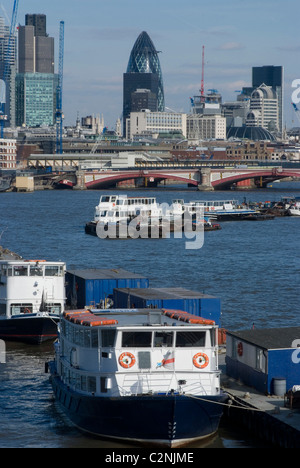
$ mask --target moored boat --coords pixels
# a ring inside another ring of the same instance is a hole
[[[166,203],[159,205],[153,197],[146,198],[144,197],[129,198],[126,196],[111,195],[107,196],[101,196],[99,204],[96,206],[94,219],[86,224],[85,229],[86,234],[97,236],[101,238],[117,239],[124,238],[166,238],[170,237],[170,233],[199,230],[208,231],[217,230],[221,228],[219,224],[213,224],[210,214],[205,215],[202,207],[197,207],[192,210],[185,210],[184,205],[182,200],[174,200],[170,206]]]
[[[290,216],[300,216],[300,198],[298,197],[296,197],[294,201],[290,206],[288,209],[288,212]]]
[[[217,327],[214,322],[181,311],[171,310],[145,309],[113,310],[98,311],[86,310],[64,312],[61,322],[59,339],[55,346],[55,360],[49,363],[50,377],[56,399],[71,421],[81,430],[102,437],[130,442],[171,447],[180,447],[196,440],[207,438],[217,431],[227,397],[220,389],[220,374],[218,363]]]
[[[221,221],[232,220],[237,220],[245,218],[245,216],[249,215],[253,215],[257,214],[257,210],[249,208],[249,207],[243,204],[239,204],[237,200],[212,200],[206,201],[198,200],[196,201],[192,201],[183,205],[184,207],[184,211],[187,211],[191,213],[195,213],[199,210],[202,210],[206,216],[210,216],[217,220]]]
[[[45,341],[55,339],[58,334],[57,328],[60,317],[65,305],[65,264],[61,262],[47,262],[43,260],[0,260],[0,339],[11,341],[18,341],[28,343],[39,344]]]

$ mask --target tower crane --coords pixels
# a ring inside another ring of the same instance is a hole
[[[60,21],[59,45],[59,65],[58,82],[56,100],[56,154],[62,154],[63,150],[62,145],[62,139],[63,121],[62,102],[63,80],[63,74],[64,52],[64,21]]]
[[[205,60],[205,46],[203,46],[202,49],[202,71],[201,84],[201,88],[200,93],[201,91],[201,102],[204,102],[205,98],[204,93],[204,78]]]
[[[296,114],[299,121],[300,123],[300,110],[296,104],[292,102],[292,105],[294,109]]]
[[[14,0],[14,3],[10,28],[7,50],[4,59],[4,69],[2,86],[0,98],[0,116],[1,134],[1,138],[3,138],[4,128],[5,121],[7,120],[6,110],[5,108],[7,96],[7,89],[8,85],[7,81],[10,75],[11,56],[12,50],[12,45],[13,37],[15,32],[19,0]]]

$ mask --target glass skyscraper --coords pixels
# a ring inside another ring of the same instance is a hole
[[[147,32],[143,31],[139,36],[136,41],[131,52],[126,72],[124,75],[123,98],[123,130],[125,135],[126,121],[130,114],[132,106],[132,94],[136,92],[138,88],[148,90],[156,95],[156,101],[153,109],[149,110],[164,112],[165,108],[163,81],[161,68],[157,50],[154,45]]]
[[[35,127],[44,125],[51,126],[54,124],[54,104],[56,101],[56,91],[58,83],[58,78],[56,74],[34,73],[27,73],[23,74],[17,74],[16,81],[16,122],[17,126]]]

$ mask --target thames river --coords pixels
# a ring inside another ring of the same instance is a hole
[[[186,249],[186,239],[138,239],[118,240],[100,239],[85,234],[84,225],[92,219],[101,195],[108,192],[96,191],[45,191],[25,194],[17,193],[0,193],[0,245],[18,253],[24,258],[39,258],[47,260],[67,262],[67,269],[82,268],[122,268],[149,278],[151,287],[181,287],[220,297],[222,306],[222,327],[230,330],[293,326],[299,326],[300,251],[299,246],[300,217],[282,217],[260,222],[240,221],[221,222],[222,230],[205,233],[203,248],[197,249]],[[47,448],[82,447],[117,448],[123,445],[113,442],[102,441],[83,435],[66,420],[54,403],[48,377],[44,372],[44,363],[53,357],[53,348],[51,343],[36,347],[20,344],[7,343],[7,364],[0,364],[0,447],[43,447]],[[176,188],[119,192],[129,196],[155,196],[160,203],[171,203],[174,198],[181,198],[187,201],[198,199],[207,200],[237,199],[241,204],[245,198],[252,201],[280,200],[282,196],[300,196],[300,182],[274,183],[271,188],[256,191],[198,192],[193,189]],[[246,433],[222,423],[218,435],[203,446],[212,448],[261,447],[260,443],[254,440]]]

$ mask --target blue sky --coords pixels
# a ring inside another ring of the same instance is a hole
[[[205,45],[205,89],[218,89],[225,101],[236,100],[236,91],[245,86],[250,86],[252,66],[273,65],[283,65],[285,70],[285,119],[288,126],[299,124],[291,106],[292,81],[300,78],[300,44],[299,21],[300,5],[299,0],[212,0],[205,2],[201,0],[105,0],[53,0],[49,1],[31,0],[19,0],[17,23],[25,24],[25,13],[42,13],[47,15],[47,33],[56,38],[56,70],[58,66],[58,45],[59,21],[65,21],[65,41],[63,106],[66,124],[74,124],[78,113],[80,117],[93,114],[103,114],[105,123],[111,130],[122,112],[123,90],[123,74],[126,70],[130,52],[139,33],[146,30],[160,54],[160,61],[163,75],[166,107],[181,112],[190,112],[190,97],[199,93],[201,82],[202,46]],[[11,17],[13,0],[0,0],[1,9],[0,15]]]

